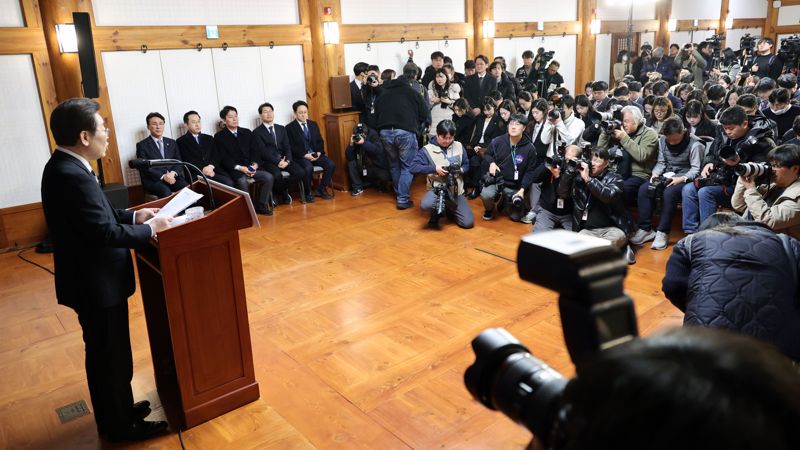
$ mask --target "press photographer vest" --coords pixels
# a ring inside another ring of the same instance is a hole
[[[442,166],[446,167],[453,163],[457,163],[460,167],[462,163],[463,148],[461,143],[457,141],[453,141],[453,143],[448,147],[446,155],[438,145],[429,143],[423,147],[430,161],[437,167]],[[434,173],[426,175],[429,189],[444,184],[447,178]],[[457,195],[463,195],[463,174],[459,174],[456,178],[457,184]]]

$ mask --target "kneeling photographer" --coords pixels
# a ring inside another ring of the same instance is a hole
[[[474,216],[464,195],[464,187],[463,176],[470,168],[468,156],[461,143],[454,140],[456,127],[453,121],[447,119],[440,122],[436,128],[437,135],[426,145],[419,150],[416,154],[410,168],[412,174],[427,174],[427,181],[428,189],[421,201],[420,206],[423,211],[430,212],[431,216],[428,226],[437,229],[439,220],[444,215],[454,219],[460,228],[472,228],[474,224]]]
[[[726,109],[719,118],[723,131],[715,140],[703,162],[704,166],[699,176],[694,183],[686,184],[682,191],[683,230],[687,233],[697,232],[698,225],[714,213],[719,205],[729,205],[733,192],[736,176],[734,169],[742,163],[755,162],[766,162],[768,153],[775,145],[771,121],[761,116],[748,116],[743,108],[737,105]]]
[[[797,175],[800,171],[800,147],[792,144],[785,144],[771,150],[767,156],[768,163],[757,163],[743,164],[735,171],[739,176],[731,201],[734,209],[743,213],[747,219],[766,225],[777,232],[784,233],[796,238],[800,238],[800,180]],[[771,182],[757,186],[755,180],[760,175],[766,175]]]
[[[512,221],[520,221],[525,214],[524,195],[526,186],[532,185],[532,170],[536,161],[536,155],[531,141],[523,132],[528,122],[524,115],[516,113],[511,116],[508,125],[506,134],[497,137],[492,140],[487,149],[484,158],[489,167],[482,182],[483,186],[480,196],[483,203],[485,211],[482,218],[490,221],[494,216],[495,205],[501,208],[505,206]]]
[[[668,244],[672,220],[681,199],[681,193],[684,185],[692,180],[699,174],[705,146],[698,138],[687,131],[680,118],[672,117],[665,121],[662,130],[664,135],[659,138],[659,149],[658,158],[649,182],[644,183],[638,190],[638,230],[630,239],[631,243],[638,245],[653,240],[651,248],[657,250],[665,249]],[[654,211],[659,211],[660,218],[655,233],[652,229],[652,216]]]
[[[573,231],[573,220],[572,216],[573,204],[571,197],[567,195],[560,195],[557,191],[563,173],[573,173],[577,168],[576,162],[581,154],[581,148],[575,145],[567,145],[562,151],[558,151],[551,157],[547,157],[544,164],[539,164],[533,171],[533,185],[539,184],[541,191],[539,203],[539,210],[536,216],[536,221],[532,233],[538,233],[555,229],[556,224],[560,224],[564,230]]]
[[[357,196],[363,193],[365,182],[383,192],[391,179],[389,168],[389,163],[385,153],[378,133],[363,123],[359,123],[354,127],[350,143],[347,147],[345,154],[351,182],[351,196]]]
[[[574,201],[573,214],[573,230],[610,241],[614,246],[624,251],[628,264],[635,264],[635,257],[631,248],[627,245],[627,237],[635,228],[633,221],[623,202],[623,180],[618,174],[609,169],[609,153],[607,149],[597,148],[591,152],[591,162],[584,159],[577,161],[577,171],[562,175],[557,191],[558,195],[565,198],[569,196]]]

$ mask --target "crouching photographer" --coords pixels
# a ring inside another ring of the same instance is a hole
[[[800,180],[798,176],[800,169],[800,147],[792,144],[785,144],[771,150],[767,156],[768,163],[755,163],[743,164],[735,170],[739,177],[731,201],[733,208],[740,212],[748,219],[768,226],[776,232],[784,233],[796,238],[800,238]],[[757,186],[755,179],[762,175],[771,182]]]
[[[698,226],[716,211],[719,205],[730,205],[736,178],[735,168],[743,163],[756,162],[766,162],[768,153],[775,145],[771,121],[762,116],[748,116],[743,108],[737,105],[726,109],[720,117],[723,133],[718,136],[704,160],[704,165],[699,177],[692,183],[685,185],[682,191],[683,230],[687,233],[693,233],[697,231]]]
[[[416,153],[410,169],[412,174],[427,174],[427,181],[428,189],[421,201],[420,206],[422,210],[431,214],[428,226],[434,228],[438,227],[440,218],[444,215],[454,219],[460,228],[472,228],[474,224],[474,216],[464,195],[463,174],[469,170],[469,159],[461,143],[454,140],[456,127],[453,121],[447,119],[440,122],[436,128],[436,136]]]
[[[495,207],[502,209],[504,205],[512,221],[520,221],[525,214],[525,204],[524,200],[525,186],[532,185],[532,168],[536,161],[536,155],[531,141],[523,132],[528,121],[522,114],[513,114],[510,118],[506,134],[497,137],[492,140],[487,149],[484,158],[489,167],[482,181],[481,199],[484,205],[485,211],[482,218],[490,221],[494,216]]]
[[[558,151],[551,157],[547,157],[544,164],[539,164],[533,171],[533,183],[540,185],[541,193],[536,221],[532,233],[538,233],[555,229],[556,224],[560,224],[562,228],[571,232],[573,228],[573,219],[572,215],[573,205],[571,197],[567,196],[562,196],[557,192],[562,174],[574,172],[577,168],[577,162],[582,150],[574,144],[564,147],[563,152]]]
[[[591,161],[582,160],[578,161],[577,170],[571,173],[565,173],[561,178],[557,193],[564,198],[568,196],[574,201],[573,214],[573,230],[610,241],[612,245],[623,251],[629,264],[635,263],[635,257],[631,248],[627,245],[627,237],[635,228],[633,221],[623,202],[623,180],[619,175],[609,169],[609,154],[607,149],[597,148],[592,151]]]
[[[366,184],[376,187],[383,192],[386,186],[391,180],[389,169],[389,163],[381,142],[379,134],[365,124],[359,123],[354,127],[350,143],[347,147],[345,153],[351,184],[351,196],[361,195]]]
[[[692,180],[699,174],[705,146],[698,138],[688,132],[679,118],[671,117],[664,122],[662,130],[664,135],[659,138],[659,149],[658,158],[649,181],[641,186],[638,193],[638,230],[630,239],[630,243],[639,245],[652,240],[651,248],[657,250],[665,249],[668,244],[672,220],[681,199],[681,193],[684,185]],[[652,229],[652,215],[654,211],[660,211],[660,219],[655,233]]]

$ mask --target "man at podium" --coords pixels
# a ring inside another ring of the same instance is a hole
[[[131,385],[133,366],[129,331],[127,298],[135,292],[134,272],[129,248],[145,244],[157,233],[169,227],[170,218],[156,218],[148,224],[143,223],[155,215],[155,209],[142,209],[136,212],[113,209],[101,189],[88,161],[104,157],[108,144],[108,132],[95,101],[85,98],[72,98],[58,105],[52,112],[50,126],[57,147],[44,169],[41,189],[43,209],[54,247],[55,283],[58,302],[75,310],[82,328],[86,354],[85,364],[90,395],[98,431],[113,441],[141,440],[163,433],[167,428],[167,422],[143,420],[150,412],[149,401],[134,403]]]

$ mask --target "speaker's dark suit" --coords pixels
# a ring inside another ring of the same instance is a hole
[[[307,126],[310,134],[306,136],[299,122],[296,119],[285,126],[291,148],[293,159],[301,164],[305,171],[305,179],[304,183],[307,192],[310,192],[311,182],[311,178],[313,174],[313,166],[318,166],[324,169],[322,181],[319,188],[320,193],[326,188],[332,186],[331,182],[335,166],[334,162],[325,155],[324,144],[318,125],[312,120],[307,120]],[[318,152],[322,155],[313,163],[304,158],[305,154]]]
[[[227,127],[216,133],[214,137],[217,148],[221,151],[223,160],[223,167],[231,176],[234,182],[234,186],[243,191],[248,191],[248,177],[242,172],[235,169],[237,165],[246,167],[254,163],[258,164],[258,169],[252,178],[255,182],[262,183],[262,188],[258,191],[259,196],[255,200],[257,208],[264,208],[272,190],[274,179],[272,175],[264,169],[264,150],[259,140],[254,138],[252,131],[246,128],[239,127],[235,136]]]
[[[150,225],[134,225],[132,211],[113,209],[103,193],[95,177],[79,159],[57,149],[47,163],[43,172],[41,190],[43,210],[54,248],[55,283],[58,302],[75,310],[82,328],[85,345],[87,378],[97,425],[108,430],[118,430],[133,423],[133,396],[130,384],[133,370],[128,323],[127,298],[135,292],[134,270],[129,248],[147,243],[151,235]]]
[[[199,134],[197,140],[191,132],[187,132],[176,140],[183,161],[194,165],[200,170],[209,165],[213,165],[215,175],[209,178],[213,180],[227,185],[233,187],[233,182],[231,176],[223,166],[221,153],[216,147],[215,141],[213,137],[204,133]]]
[[[304,178],[305,172],[301,164],[292,160],[292,153],[287,133],[284,127],[273,123],[273,131],[274,135],[270,133],[266,126],[263,124],[253,131],[255,138],[260,140],[263,145],[264,157],[266,162],[265,167],[273,176],[275,180],[275,190],[282,193],[289,185],[296,183]],[[283,169],[278,168],[278,164],[283,157],[290,163]],[[289,177],[285,179],[282,176],[281,170],[289,173]]]
[[[466,77],[464,89],[464,96],[467,100],[472,108],[482,108],[483,100],[488,94],[490,92],[497,89],[497,80],[487,72],[481,80],[476,74]]]
[[[183,168],[179,165],[174,166],[160,167],[154,167],[140,171],[143,186],[145,191],[161,198],[169,196],[173,192],[177,191],[187,186],[187,183],[183,175]],[[136,144],[136,152],[137,158],[144,159],[173,159],[182,160],[177,143],[173,140],[166,137],[162,137],[164,148],[164,153],[163,157],[151,135]],[[177,172],[175,184],[169,185],[160,178],[169,171]]]

